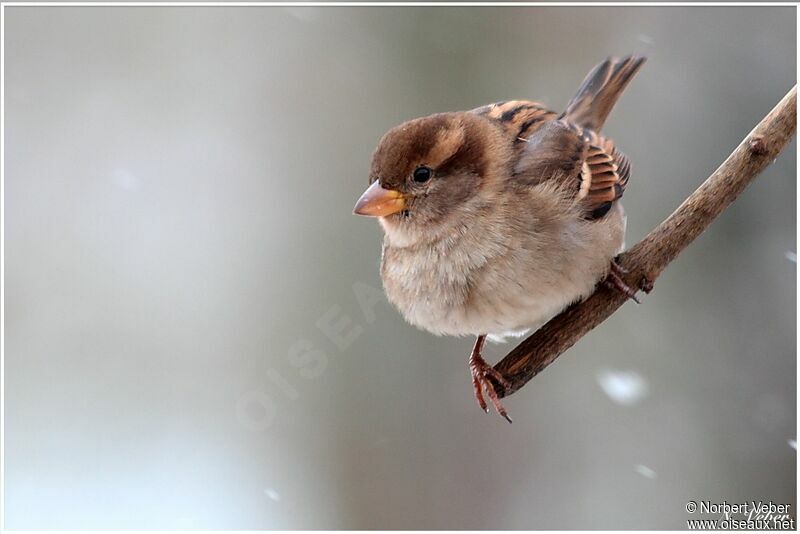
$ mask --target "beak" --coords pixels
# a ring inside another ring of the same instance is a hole
[[[361,195],[354,208],[354,214],[368,216],[387,216],[398,212],[404,209],[405,205],[405,199],[402,193],[396,190],[384,189],[377,180]]]

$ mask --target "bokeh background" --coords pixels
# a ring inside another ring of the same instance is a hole
[[[668,268],[641,305],[627,304],[506,403],[515,423],[482,413],[473,401],[466,359],[473,340],[435,337],[407,326],[382,296],[378,271],[381,233],[376,222],[351,215],[352,205],[365,186],[371,152],[383,132],[400,121],[438,111],[468,109],[497,100],[531,97],[561,110],[589,69],[607,55],[639,52],[651,58],[613,112],[606,129],[635,165],[625,198],[630,244],[644,236],[692,191],[796,82],[796,17],[794,7],[594,8],[5,7],[5,527],[10,528],[350,528],[436,529],[685,528],[687,500],[774,501],[796,504],[796,146],[794,142],[720,219]],[[513,346],[490,345],[486,357],[496,361]]]

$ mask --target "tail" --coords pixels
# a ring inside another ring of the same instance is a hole
[[[561,117],[578,125],[597,131],[601,129],[618,98],[631,80],[647,59],[642,56],[631,55],[623,58],[609,58],[595,67],[586,77],[576,94],[568,104],[566,110]]]

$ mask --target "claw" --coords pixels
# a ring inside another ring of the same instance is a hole
[[[617,263],[616,259],[611,261],[609,273],[602,282],[607,287],[621,293],[638,304],[640,304],[640,302],[636,296],[636,290],[627,285],[622,278],[623,275],[628,274],[629,271]]]
[[[488,407],[484,398],[481,386],[481,383],[478,377],[478,373],[471,367],[472,379],[473,387],[475,394],[476,399],[479,405],[484,412],[489,413]]]
[[[619,263],[619,256],[618,256],[611,260],[611,270],[619,274],[629,274],[630,271]]]
[[[654,282],[650,279],[646,277],[644,278],[643,278],[640,284],[640,289],[646,293],[649,294],[654,288]]]
[[[484,392],[488,395],[496,411],[510,423],[512,422],[505,408],[499,398],[490,377],[505,387],[510,388],[511,384],[505,377],[486,362],[481,355],[486,335],[482,335],[477,339],[469,360],[469,365],[472,377],[472,383],[476,399],[479,405],[484,411],[488,413],[488,406],[484,397]]]

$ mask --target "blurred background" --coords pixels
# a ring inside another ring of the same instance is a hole
[[[377,222],[350,214],[366,183],[370,155],[383,131],[408,118],[514,98],[536,99],[560,111],[590,68],[609,54],[645,53],[650,60],[619,102],[605,129],[635,165],[625,197],[630,244],[635,243],[682,202],[796,82],[795,7],[601,8],[5,7],[5,527],[15,529],[173,528],[440,529],[685,528],[687,500],[768,501],[796,504],[796,147],[795,143],[666,271],[640,307],[630,302],[506,402],[514,425],[475,406],[466,361],[473,340],[436,337],[408,326],[383,298],[378,271],[381,235]],[[514,345],[489,345],[486,358],[496,362]]]

